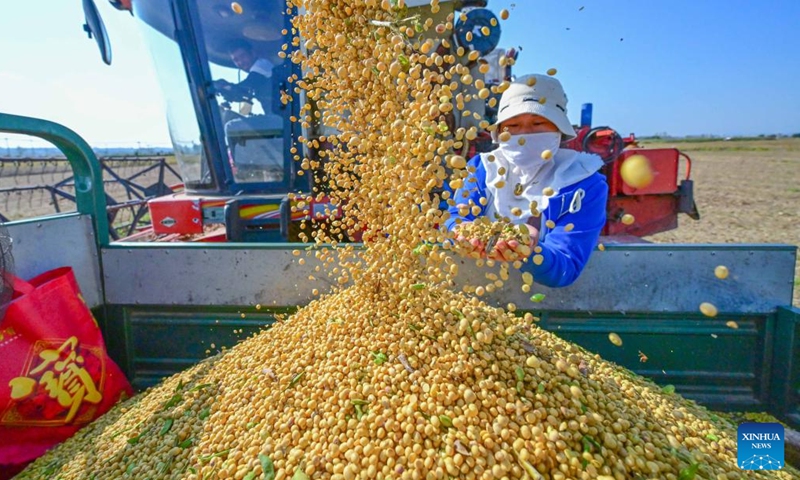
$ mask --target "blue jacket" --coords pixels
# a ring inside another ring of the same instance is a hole
[[[605,176],[600,173],[595,173],[582,181],[561,189],[558,194],[550,198],[548,206],[542,214],[538,245],[542,248],[541,254],[545,260],[539,265],[535,265],[531,258],[524,262],[521,271],[531,273],[536,283],[551,287],[561,287],[570,285],[577,279],[597,244],[602,229],[606,222],[606,209],[608,190]],[[486,171],[479,155],[472,158],[467,164],[476,170],[467,177],[462,188],[457,191],[453,197],[459,203],[469,203],[470,198],[477,206],[481,197],[487,197],[486,186]],[[446,229],[451,230],[455,227],[458,218],[465,222],[474,220],[476,216],[471,213],[465,216],[460,216],[456,205],[448,208],[451,217],[445,222]],[[584,196],[580,202],[580,209],[570,214],[570,207],[576,192],[580,189],[584,190]],[[550,229],[544,224],[548,220],[555,222],[555,227]],[[573,228],[570,232],[565,231],[565,226],[573,223]],[[465,189],[470,193],[466,198],[462,196]],[[487,207],[483,207],[479,216],[484,215]]]

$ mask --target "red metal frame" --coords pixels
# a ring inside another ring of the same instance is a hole
[[[639,148],[628,148],[618,158],[604,168],[609,186],[609,196],[607,212],[607,222],[603,230],[602,235],[626,235],[645,236],[677,228],[678,221],[680,189],[679,180],[680,157],[686,158],[687,164],[686,181],[691,177],[691,159],[685,154],[674,148],[651,149]],[[625,161],[635,155],[641,155],[648,159],[654,174],[654,181],[645,187],[635,188],[625,183],[621,175],[621,168]],[[622,218],[626,213],[634,216],[634,223],[630,225],[622,224]]]
[[[153,232],[157,234],[200,234],[204,232],[201,198],[187,195],[183,193],[178,193],[152,199],[148,202]]]

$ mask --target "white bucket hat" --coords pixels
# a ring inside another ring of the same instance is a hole
[[[516,79],[503,93],[499,102],[496,126],[509,119],[522,114],[528,113],[542,116],[555,124],[564,136],[564,141],[576,137],[575,132],[567,116],[567,97],[560,82],[553,77],[539,74],[531,74]]]

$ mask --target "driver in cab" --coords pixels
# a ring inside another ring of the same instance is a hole
[[[271,113],[271,79],[274,66],[269,60],[256,56],[251,45],[242,39],[229,44],[228,52],[233,63],[240,69],[247,72],[247,77],[239,83],[232,83],[222,79],[214,81],[214,85],[218,93],[222,94],[228,101],[237,101],[247,98],[255,98],[260,104],[265,113]]]
[[[227,51],[233,63],[240,69],[248,73],[246,78],[238,83],[234,83],[221,79],[214,81],[216,92],[224,97],[226,101],[221,107],[221,111],[225,136],[229,149],[231,166],[236,180],[244,182],[273,181],[282,181],[284,173],[283,150],[284,118],[273,111],[273,97],[275,93],[272,88],[273,63],[266,59],[258,56],[249,42],[239,39],[228,45]],[[251,112],[252,103],[251,99],[257,100],[264,112]],[[232,111],[228,102],[241,102],[239,112]]]

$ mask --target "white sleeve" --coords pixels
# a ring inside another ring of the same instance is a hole
[[[263,58],[259,58],[253,65],[250,70],[250,73],[254,72],[269,78],[272,76],[272,71],[273,67],[272,63],[267,60]]]

